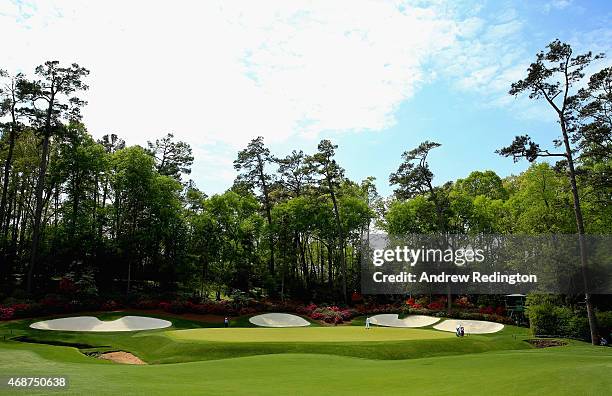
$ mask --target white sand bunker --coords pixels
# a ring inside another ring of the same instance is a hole
[[[411,315],[401,319],[400,320],[397,314],[380,314],[371,317],[371,323],[375,325],[389,327],[407,327],[411,328],[418,327],[423,327],[431,325],[439,321],[441,319],[435,317],[420,315]]]
[[[455,320],[446,320],[434,326],[433,325],[434,329],[451,332],[455,332],[458,325],[463,326],[466,334],[483,334],[494,333],[500,331],[504,328],[503,324],[492,322],[487,321],[467,320],[461,320],[457,319]]]
[[[80,316],[78,317],[71,317],[42,321],[31,324],[30,327],[34,329],[64,331],[112,332],[133,331],[167,328],[173,324],[169,321],[150,317],[132,316],[127,316],[111,321],[102,321],[95,317],[89,316]]]
[[[311,325],[309,322],[301,317],[295,315],[282,313],[266,313],[249,318],[249,322],[258,326],[267,327],[303,327]]]

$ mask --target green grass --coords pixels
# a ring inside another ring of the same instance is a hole
[[[183,341],[245,342],[365,342],[388,341],[419,340],[425,340],[455,338],[455,334],[429,330],[373,327],[367,330],[360,327],[343,326],[341,327],[293,328],[241,328],[219,329],[197,329],[170,331],[166,333],[169,337]]]
[[[317,327],[285,329],[243,328],[218,329],[219,324],[209,324],[168,317],[174,324],[172,329],[122,333],[104,333],[56,332],[28,329],[31,320],[0,323],[0,375],[69,375],[70,389],[62,394],[238,394],[360,394],[364,393],[437,395],[452,394],[505,394],[604,395],[612,388],[612,348],[600,348],[572,341],[567,346],[536,350],[524,341],[529,335],[526,329],[509,326],[499,333],[456,338],[453,334],[433,330],[372,328],[368,330],[355,326]],[[147,361],[148,366],[128,366],[87,357],[77,348],[17,342],[10,337],[25,336],[39,342],[55,342],[87,344],[93,346],[82,351],[127,350]],[[101,315],[103,319],[115,318],[116,313]],[[233,326],[249,321],[241,317]],[[19,391],[14,394],[46,394]],[[0,388],[0,395],[8,393]]]
[[[609,373],[612,368],[612,355],[602,348],[575,345],[541,350],[510,351],[394,361],[357,359],[337,356],[304,354],[271,355],[167,365],[125,366],[87,358],[71,348],[11,343],[0,343],[0,373],[25,375],[68,375],[71,386],[65,394],[113,395],[124,394],[262,394],[360,394],[373,393],[389,395],[397,394],[444,395],[448,394],[495,395],[606,395],[612,386]]]
[[[173,322],[173,328],[148,331],[107,333],[63,332],[28,329],[31,320],[12,322],[0,325],[0,337],[12,329],[8,337],[25,336],[31,341],[46,343],[60,343],[87,344],[92,348],[80,348],[85,352],[101,352],[125,349],[151,364],[176,363],[284,353],[306,353],[335,355],[373,359],[395,360],[504,350],[529,349],[530,345],[522,341],[529,336],[526,329],[508,326],[502,332],[491,335],[474,335],[459,339],[451,333],[433,330],[380,328],[374,327],[369,330],[354,326],[332,326],[286,329],[262,328],[206,328],[209,324],[171,318],[166,318]],[[103,317],[113,318],[116,312]],[[233,321],[231,326],[236,326],[240,321]],[[241,318],[242,322],[248,322],[247,318]]]

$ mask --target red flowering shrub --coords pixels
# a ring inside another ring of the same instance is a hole
[[[431,310],[440,310],[444,309],[444,304],[440,301],[434,301],[427,305],[427,308]]]
[[[296,313],[304,315],[309,316],[311,315],[313,311],[317,309],[317,305],[312,303],[306,306],[301,306],[296,309]]]
[[[441,297],[435,301],[430,301],[429,297],[424,297],[417,299],[412,297],[406,300],[406,304],[409,308],[409,311],[416,310],[424,309],[425,306],[429,310],[435,311],[444,309],[446,302],[446,297]]]
[[[310,316],[312,319],[317,320],[323,320],[325,316],[324,315],[323,313],[319,312],[313,312]]]
[[[40,315],[41,311],[41,306],[38,304],[32,304],[20,303],[18,304],[14,304],[10,307],[13,311],[13,318],[21,318]]]
[[[481,306],[479,310],[479,313],[484,314],[490,315],[494,313],[494,308],[491,306]]]
[[[428,309],[434,311],[438,311],[442,310],[446,307],[447,303],[448,300],[446,296],[439,296],[436,301],[432,301],[426,305],[422,305],[424,306]],[[411,307],[417,309],[417,304],[415,304]]]
[[[0,320],[8,320],[12,319],[14,315],[14,311],[12,308],[8,307],[1,307],[0,305]]]
[[[315,320],[320,320],[324,321],[328,323],[340,324],[353,318],[357,313],[357,311],[350,309],[343,309],[339,307],[335,306],[329,307],[319,307],[314,309],[309,316]]]

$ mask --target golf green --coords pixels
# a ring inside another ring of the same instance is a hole
[[[369,329],[353,326],[344,326],[340,327],[289,328],[214,328],[179,330],[165,332],[169,336],[178,340],[226,342],[355,342],[382,341],[427,340],[454,338],[454,334],[432,330],[417,329],[373,327]]]
[[[252,395],[285,394],[317,394],[454,395],[459,394],[482,395],[548,394],[563,395],[605,395],[612,386],[612,380],[608,374],[612,368],[612,348],[594,347],[585,343],[570,340],[566,346],[542,349],[535,349],[523,339],[530,338],[527,329],[508,325],[499,333],[458,338],[453,334],[429,329],[377,328],[365,329],[361,326],[341,326],[294,328],[203,328],[208,324],[173,318],[173,329],[118,333],[62,332],[29,329],[30,319],[0,323],[0,376],[39,377],[66,376],[70,387],[61,390],[39,389],[22,390],[0,385],[0,394],[135,395],[247,394]],[[118,350],[131,352],[149,364],[138,366],[126,365],[98,359],[87,354]],[[115,317],[117,313],[97,315],[101,318]]]
[[[493,393],[497,395],[606,395],[612,388],[612,380],[608,374],[612,368],[612,353],[604,348],[578,345],[540,350],[509,351],[403,360],[373,360],[326,355],[300,354],[266,355],[187,363],[141,366],[128,366],[87,358],[72,348],[38,345],[21,345],[17,343],[0,343],[0,373],[37,376],[64,375],[69,378],[69,388],[60,392],[49,390],[39,390],[33,394],[150,395],[230,394],[266,395],[291,394],[367,394],[404,395],[408,394],[429,395],[489,395]],[[28,394],[32,393],[15,390],[13,394]]]

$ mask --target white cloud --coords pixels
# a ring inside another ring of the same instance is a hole
[[[486,108],[504,108],[517,118],[554,121],[554,117],[540,105],[534,103],[524,96],[516,98],[508,95],[511,84],[522,78],[534,54],[529,41],[525,40],[523,20],[515,9],[511,8],[496,9],[486,21],[479,17],[473,17],[459,23],[464,25],[468,24],[471,28],[463,28],[470,34],[461,35],[456,43],[450,50],[446,51],[435,67],[444,71],[440,74],[449,81],[459,91],[468,94],[476,94],[481,100],[475,100],[472,104]]]
[[[553,9],[562,10],[570,6],[573,2],[573,0],[553,0],[545,4],[545,7],[549,9]]]
[[[394,124],[393,112],[402,101],[411,96],[423,78],[421,65],[429,55],[453,43],[456,25],[430,9],[400,7],[394,2],[310,1],[299,4],[284,1],[266,2],[134,2],[36,1],[23,4],[3,3],[3,37],[13,37],[6,66],[28,70],[47,58],[78,62],[91,68],[89,105],[83,114],[94,134],[112,130],[137,141],[171,130],[195,143],[223,142],[240,146],[253,136],[262,135],[272,141],[287,139],[297,133],[312,136],[331,130],[380,130]]]
[[[237,149],[259,134],[270,144],[312,138],[339,132],[381,131],[395,124],[395,111],[424,84],[436,78],[447,78],[457,89],[482,94],[483,101],[495,106],[517,106],[506,97],[509,84],[521,76],[532,54],[526,51],[522,35],[523,23],[513,8],[499,10],[487,21],[479,3],[362,0],[246,1],[120,1],[36,0],[19,2],[0,0],[0,37],[4,37],[2,67],[28,72],[48,58],[77,63],[90,68],[88,104],[84,111],[85,123],[95,136],[114,131],[131,144],[141,144],[169,132],[193,145],[196,158],[193,176],[200,184],[221,180],[227,184],[235,176],[231,164]]]
[[[48,1],[0,2],[0,35],[12,39],[3,43],[3,66],[13,70],[29,71],[46,59],[78,63],[91,69],[87,106],[83,113],[89,129],[95,136],[114,131],[131,143],[141,143],[170,131],[202,150],[210,150],[213,144],[241,147],[254,136],[263,135],[268,142],[285,141],[296,136],[316,137],[327,131],[378,131],[395,124],[394,111],[431,75],[424,73],[423,64],[434,54],[453,45],[457,36],[470,27],[467,23],[463,28],[449,17],[445,7],[420,8],[396,1],[262,1],[258,2],[196,1]]]

